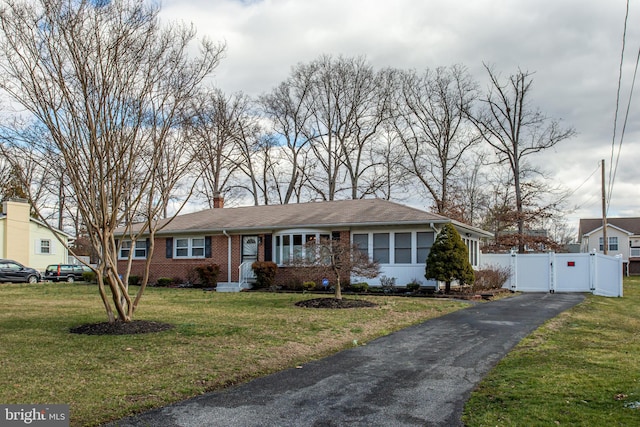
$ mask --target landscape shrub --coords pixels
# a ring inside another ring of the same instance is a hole
[[[139,286],[141,281],[141,277],[136,275],[130,275],[128,279],[128,285],[131,286]]]
[[[280,288],[283,290],[295,291],[299,291],[303,290],[303,281],[297,278],[291,278],[287,280],[283,282],[282,281]],[[273,291],[276,288],[272,288]]]
[[[421,286],[421,285],[418,281],[414,279],[414,280],[406,285],[406,287],[407,291],[411,292],[415,292],[419,290]]]
[[[156,282],[156,286],[161,287],[168,287],[172,285],[174,281],[173,280],[172,278],[164,277],[159,277]]]
[[[95,272],[91,271],[86,271],[82,273],[82,275],[83,281],[89,283],[97,283],[96,275]]]
[[[361,282],[359,283],[354,283],[350,284],[350,290],[357,293],[365,293],[369,290],[369,286],[367,282]]]
[[[256,276],[256,281],[255,288],[264,288],[275,289],[275,278],[277,270],[277,264],[273,262],[267,261],[257,261],[252,264],[252,268]]]
[[[383,292],[388,293],[392,293],[396,291],[396,278],[384,276],[380,276],[380,284],[383,291]]]
[[[499,289],[506,283],[510,276],[510,269],[507,267],[493,266],[489,266],[485,269],[475,271],[475,280],[472,286],[472,292],[478,292]]]
[[[316,282],[312,281],[306,281],[302,283],[302,286],[303,290],[307,291],[311,291],[316,289]]]
[[[220,272],[220,266],[212,263],[213,264],[205,264],[197,266],[194,269],[198,277],[198,283],[193,285],[195,287],[212,288],[217,286],[218,279]]]

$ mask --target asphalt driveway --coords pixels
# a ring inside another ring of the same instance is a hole
[[[164,426],[168,427],[243,426],[462,426],[461,417],[464,404],[473,389],[483,376],[523,338],[549,319],[581,302],[585,297],[580,294],[554,294],[528,293],[492,302],[478,304],[397,332],[327,358],[252,381],[246,384],[207,394],[115,422],[110,426]]]

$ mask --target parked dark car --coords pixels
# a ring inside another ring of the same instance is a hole
[[[83,273],[85,270],[82,265],[62,264],[55,264],[47,266],[44,276],[44,280],[51,281],[65,281],[71,283],[83,279]]]
[[[0,259],[0,283],[5,282],[17,282],[36,283],[40,281],[41,275],[39,271],[25,266],[16,261],[7,259]]]

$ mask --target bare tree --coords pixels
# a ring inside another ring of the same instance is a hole
[[[279,151],[285,163],[280,169],[285,178],[275,180],[276,191],[281,204],[287,204],[293,201],[301,182],[307,173],[306,152],[311,141],[315,137],[308,127],[312,112],[313,103],[311,97],[311,78],[314,72],[314,67],[298,66],[292,70],[292,74],[288,78],[269,93],[259,98],[259,103],[265,115],[270,122],[274,136],[282,141]],[[274,148],[278,146],[274,143]]]
[[[405,172],[404,165],[406,155],[397,133],[388,122],[382,125],[377,134],[374,142],[370,148],[369,157],[369,167],[366,174],[361,177],[361,186],[363,194],[372,194],[379,198],[386,200],[401,200],[411,193],[409,189],[411,181],[410,175]]]
[[[197,173],[200,177],[201,184],[198,188],[199,195],[207,200],[209,207],[213,207],[214,195],[224,192],[229,196],[234,179],[244,164],[245,159],[239,146],[243,141],[243,137],[247,132],[247,111],[250,107],[250,100],[246,95],[239,93],[227,97],[220,89],[207,89],[194,98],[194,107],[195,114],[190,120],[188,130],[190,140],[192,140],[195,153]]]
[[[483,215],[480,220],[480,225],[483,229],[491,231],[494,236],[493,243],[494,249],[506,247],[503,241],[504,236],[511,233],[516,222],[515,205],[513,192],[509,190],[512,180],[510,170],[497,165],[487,177],[484,185],[485,189],[485,196],[483,199]]]
[[[363,196],[359,185],[361,178],[372,165],[367,161],[366,154],[389,111],[390,85],[392,70],[378,72],[362,57],[354,58],[323,56],[317,60],[301,67],[312,71],[311,96],[313,104],[309,138],[313,140],[311,147],[314,153],[315,173],[310,176],[308,182],[323,200],[334,200],[337,194],[344,190],[349,191],[349,197],[353,199]]]
[[[484,217],[486,201],[488,197],[487,182],[488,153],[477,150],[473,150],[467,157],[467,161],[464,168],[454,181],[449,192],[451,202],[455,215],[450,215],[450,218],[455,219],[470,225],[479,225],[482,217]]]
[[[58,192],[58,183],[55,175],[59,173],[55,167],[58,163],[56,156],[44,155],[35,150],[30,149],[28,145],[23,145],[32,138],[46,138],[46,135],[42,135],[40,130],[34,130],[35,126],[26,124],[23,120],[16,122],[26,126],[24,134],[28,137],[23,139],[22,135],[15,135],[5,131],[0,137],[0,152],[8,165],[6,169],[7,175],[3,177],[2,190],[4,197],[16,197],[28,199],[31,205],[31,215],[35,217],[39,211],[47,211],[47,219],[59,223],[58,218],[62,219],[62,216],[55,215],[51,207],[55,207],[54,199]],[[44,162],[48,164],[49,168],[44,169],[37,166]],[[18,145],[23,149],[16,149]]]
[[[375,261],[370,259],[367,253],[359,250],[358,246],[350,243],[349,240],[342,240],[322,238],[320,240],[307,242],[304,246],[304,255],[299,257],[294,257],[290,265],[295,267],[306,268],[312,268],[316,274],[326,277],[330,277],[334,279],[335,287],[335,299],[342,300],[341,285],[342,280],[349,280],[351,276],[355,276],[373,278],[378,276],[380,269],[379,264]]]
[[[407,155],[407,169],[423,186],[434,200],[436,212],[443,215],[449,215],[455,211],[449,193],[452,182],[462,165],[467,150],[479,142],[480,138],[467,120],[467,114],[477,96],[476,85],[465,68],[458,64],[447,68],[441,66],[434,71],[428,69],[420,75],[414,71],[405,71],[400,74],[400,87],[398,91],[397,107],[398,113],[395,120],[395,125]]]
[[[485,68],[490,78],[490,86],[486,97],[482,100],[483,106],[475,115],[470,117],[484,139],[495,151],[501,161],[509,165],[512,175],[512,186],[515,197],[517,232],[519,236],[518,247],[519,252],[524,252],[524,235],[527,218],[525,206],[524,188],[530,176],[536,173],[535,169],[527,167],[525,160],[534,154],[554,146],[558,143],[575,135],[574,128],[562,128],[557,120],[550,119],[538,109],[531,106],[529,100],[533,81],[531,73],[519,70],[503,82],[499,74],[485,64]]]
[[[217,65],[224,47],[204,40],[198,57],[189,59],[189,46],[195,36],[195,29],[179,25],[162,27],[158,19],[159,7],[134,0],[92,1],[41,0],[30,2],[6,0],[0,10],[0,22],[3,37],[0,43],[0,88],[8,94],[48,131],[50,139],[29,141],[28,146],[14,145],[13,150],[31,150],[43,155],[53,152],[59,155],[76,198],[80,216],[99,259],[96,271],[100,293],[109,321],[130,321],[146,286],[158,219],[162,214],[167,195],[182,178],[189,164],[189,158],[165,156],[170,150],[168,145],[180,141],[175,133],[199,84]],[[123,275],[119,274],[118,261],[121,244],[114,237],[115,228],[123,224],[133,247],[142,234],[133,234],[128,226],[133,219],[145,219],[139,232],[148,234],[147,266],[142,285],[134,298],[129,293],[127,279],[134,250],[129,251],[129,263]],[[172,171],[173,177],[165,176],[161,186],[157,176]],[[111,302],[104,285],[110,288]],[[20,135],[23,129],[10,129]]]
[[[11,198],[22,198],[26,199],[28,196],[26,187],[20,175],[20,171],[23,169],[17,167],[16,162],[9,162],[8,157],[13,155],[12,150],[3,150],[3,146],[0,144],[0,151],[3,155],[0,158],[0,175],[2,179],[0,182],[0,202],[5,200]],[[3,213],[3,205],[0,203],[0,213]]]

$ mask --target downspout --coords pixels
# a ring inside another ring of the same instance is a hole
[[[225,236],[227,236],[228,240],[228,278],[227,282],[230,283],[232,282],[231,272],[232,264],[232,250],[231,246],[232,242],[231,237],[224,228],[222,231]]]

